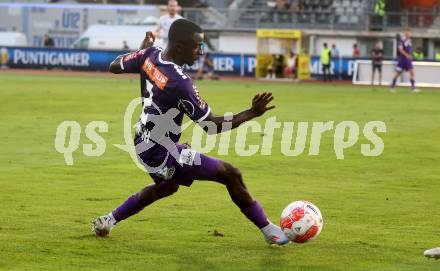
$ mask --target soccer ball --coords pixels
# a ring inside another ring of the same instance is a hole
[[[323,219],[320,210],[313,204],[309,202],[300,200],[293,202],[286,207],[283,211],[281,215],[280,224],[281,228],[289,239],[290,240],[297,243],[303,243],[312,240],[317,237],[320,233],[322,229],[323,225]]]

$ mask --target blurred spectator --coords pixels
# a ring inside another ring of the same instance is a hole
[[[324,81],[330,80],[331,82],[330,67],[332,54],[331,56],[331,50],[328,48],[327,43],[323,43],[323,48],[321,52],[320,61],[322,66],[323,76]]]
[[[274,1],[268,0],[267,3],[267,7],[271,8],[275,8],[276,4],[276,2]]]
[[[211,56],[209,52],[206,52],[206,53],[202,59],[201,64],[199,67],[197,74],[197,79],[200,80],[204,79],[206,74],[206,76],[207,78],[213,80],[218,80],[218,75],[217,77],[214,73],[214,65]]]
[[[385,11],[386,5],[385,0],[376,0],[376,2],[374,8],[374,13],[378,16],[384,17],[383,16],[385,15]]]
[[[298,0],[297,7],[297,8],[301,15],[303,15],[305,10],[305,0]]]
[[[377,69],[379,76],[379,85],[381,85],[382,73],[382,63],[384,56],[384,51],[383,51],[381,42],[376,42],[375,47],[371,50],[370,54],[372,61],[372,72],[371,85],[375,84],[374,83],[375,72]]]
[[[332,44],[331,54],[333,58],[339,58],[339,50],[336,46],[335,44]]]
[[[269,64],[266,69],[267,69],[266,79],[274,79],[276,78],[275,71],[275,55],[272,55],[272,57]]]
[[[172,23],[176,20],[182,18],[181,16],[177,14],[178,8],[179,8],[177,0],[170,0],[168,1],[167,10],[168,14],[161,16],[159,19],[156,30],[155,35],[158,39],[162,39],[162,46],[165,48],[168,42],[168,35],[169,29]]]
[[[43,43],[44,47],[53,47],[55,46],[54,41],[48,34],[45,34],[44,37]]]
[[[310,0],[292,0],[290,6],[290,10],[293,16],[294,16],[294,20],[291,21],[293,22],[310,22],[310,18],[312,17],[308,16],[311,14],[310,9]]]
[[[290,3],[286,0],[278,0],[274,1],[269,1],[268,0],[267,5],[271,10],[270,15],[272,23],[273,22],[290,22],[291,20]]]
[[[278,77],[282,77],[284,70],[284,59],[283,55],[274,54],[272,57],[270,64],[267,67],[267,73],[266,78],[269,79],[275,79]]]
[[[274,1],[268,0],[267,2],[267,6],[270,8],[274,8],[278,10],[282,10],[289,9],[290,7],[289,1],[285,0],[278,0]]]
[[[383,19],[385,14],[386,6],[385,0],[376,0],[376,2],[374,6],[374,12],[371,18],[372,22],[371,20],[372,25],[371,26],[371,30],[382,30],[383,28],[383,23],[384,19]]]
[[[0,68],[7,68],[8,60],[9,60],[8,51],[5,47],[1,47],[3,48],[0,48]]]
[[[126,40],[124,40],[123,43],[123,48],[122,49],[126,51],[128,51],[130,49],[128,45]]]
[[[340,76],[340,71],[339,71],[341,63],[340,62],[340,55],[339,50],[334,43],[333,45],[332,43],[331,53],[331,57],[336,60],[335,61],[334,63],[336,63],[336,68],[334,68],[334,70],[338,69],[334,74],[335,79]]]
[[[289,52],[289,56],[287,60],[287,65],[285,68],[284,72],[286,77],[290,77],[291,75],[295,80],[297,77],[297,56],[295,53],[291,52]]]
[[[413,53],[414,60],[419,60],[417,61],[424,60],[424,55],[423,51],[421,47],[418,47]]]
[[[276,0],[276,8],[279,10],[285,10],[290,8],[290,3],[286,0]]]
[[[353,53],[352,55],[355,59],[356,58],[360,57],[360,51],[356,43],[354,44],[353,45]]]

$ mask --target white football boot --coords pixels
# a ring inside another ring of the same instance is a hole
[[[435,248],[429,249],[424,252],[424,256],[425,256],[429,258],[431,258],[440,259],[440,247]]]
[[[116,221],[111,213],[110,214],[102,216],[99,217],[94,219],[92,223],[92,230],[95,234],[97,236],[101,237],[105,237],[109,235],[112,228],[116,225]]]
[[[272,224],[274,223],[268,222],[270,223],[266,226],[260,229],[263,234],[265,239],[267,243],[272,245],[273,244],[279,245],[281,246],[286,244],[290,241],[289,240],[285,234],[280,228],[279,226]]]

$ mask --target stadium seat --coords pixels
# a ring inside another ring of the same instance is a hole
[[[347,15],[343,14],[344,15],[340,15],[338,19],[338,22],[341,23],[345,24],[348,23],[349,20]]]
[[[352,7],[357,8],[362,6],[360,2],[356,1],[355,1],[353,2],[352,3]]]
[[[353,15],[349,17],[349,23],[354,24],[360,23],[359,22],[359,17],[357,15]]]
[[[322,2],[321,0],[321,5],[324,6],[328,6],[332,3],[331,2],[330,0],[323,0]]]
[[[338,15],[343,15],[344,13],[344,8],[340,6],[335,9],[335,13]]]

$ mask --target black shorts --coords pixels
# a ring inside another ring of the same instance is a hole
[[[377,69],[380,73],[382,70],[382,64],[374,64],[372,67],[373,72]]]

